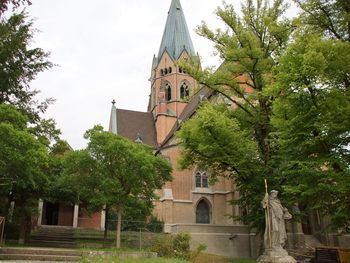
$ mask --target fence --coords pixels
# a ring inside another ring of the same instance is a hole
[[[5,217],[0,217],[0,245],[3,244],[4,229],[5,227]]]
[[[143,250],[151,247],[155,240],[164,235],[162,232],[163,228],[163,224],[158,222],[150,222],[130,220],[123,220],[122,223],[121,239],[121,243],[122,247]],[[83,229],[77,229],[75,235],[77,239],[79,246],[84,247],[111,247],[115,245],[116,231],[116,220],[110,219],[107,223],[107,235],[105,240],[104,237],[104,231]]]

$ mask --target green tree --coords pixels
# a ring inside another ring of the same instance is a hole
[[[350,136],[349,132],[350,122],[350,42],[348,29],[350,28],[349,11],[349,1],[322,1],[310,0],[308,1],[297,1],[302,9],[301,22],[294,36],[294,40],[280,60],[280,64],[276,70],[277,84],[270,90],[277,97],[273,109],[274,115],[272,121],[276,129],[275,138],[280,146],[279,151],[280,158],[285,161],[281,164],[281,177],[292,202],[297,202],[306,213],[317,212],[330,217],[331,221],[329,227],[334,230],[339,228],[350,231],[350,201],[349,197],[350,187]]]
[[[31,217],[36,211],[38,198],[47,198],[55,192],[49,183],[55,165],[52,154],[48,155],[53,148],[54,143],[59,141],[60,131],[56,128],[55,120],[42,118],[41,113],[45,112],[52,99],[47,99],[39,103],[36,98],[38,91],[30,87],[30,82],[41,72],[53,66],[48,60],[48,53],[39,48],[33,48],[33,38],[35,31],[33,27],[33,22],[29,20],[26,13],[14,14],[8,16],[3,16],[4,12],[12,6],[13,10],[22,5],[31,4],[28,0],[5,0],[0,2],[0,98],[1,152],[0,164],[1,168],[0,177],[0,198],[5,205],[2,210],[3,215],[7,215],[10,202],[15,202],[14,217],[15,222],[17,214],[21,226],[20,241],[25,240],[25,235],[31,227]]]
[[[34,31],[32,27],[32,21],[27,22],[27,16],[24,12],[19,14],[13,14],[9,19],[1,18],[0,23],[0,103],[8,103],[14,105],[25,114],[28,116],[30,122],[36,122],[41,119],[39,114],[44,112],[53,99],[48,99],[40,103],[36,101],[35,96],[39,91],[31,89],[29,84],[35,77],[39,73],[50,68],[54,65],[47,60],[49,53],[46,52],[39,48],[30,48],[29,46],[33,39],[33,35]]]
[[[0,193],[0,197],[6,204],[2,211],[7,216],[11,202],[15,202],[15,215],[19,218],[21,227],[20,232],[20,242],[24,242],[27,234],[30,228],[31,216],[34,210],[34,205],[41,196],[44,191],[48,181],[44,171],[48,163],[48,159],[47,148],[31,133],[27,127],[27,118],[16,110],[14,106],[2,104],[0,104]]]
[[[302,11],[301,17],[303,24],[321,33],[328,38],[332,38],[346,41],[350,42],[350,4],[349,0],[294,0]]]
[[[251,212],[244,220],[260,222],[261,218],[257,217],[261,197],[257,193],[264,193],[264,178],[267,177],[271,186],[279,186],[279,182],[276,178],[276,169],[273,158],[275,151],[275,146],[271,141],[272,126],[270,122],[272,105],[274,98],[264,91],[274,82],[273,69],[278,65],[280,56],[287,44],[293,28],[288,20],[281,18],[287,7],[281,0],[273,1],[270,7],[269,1],[259,1],[246,0],[242,7],[242,16],[238,15],[233,5],[224,3],[223,7],[217,9],[216,14],[225,24],[226,30],[210,30],[205,23],[198,27],[198,33],[212,41],[222,61],[220,67],[214,72],[210,69],[202,70],[199,63],[191,66],[184,66],[190,74],[200,82],[216,92],[217,96],[215,103],[226,102],[232,105],[225,109],[204,104],[198,112],[199,117],[195,117],[183,126],[178,136],[184,147],[183,168],[195,164],[205,165],[209,169],[214,180],[220,174],[234,179],[241,194],[239,202],[242,206],[249,208]],[[206,119],[206,117],[219,126],[213,128]],[[204,135],[195,132],[201,126]],[[210,107],[207,113],[203,108]],[[234,150],[230,150],[228,145],[232,146]],[[228,139],[237,140],[232,142]]]
[[[159,156],[154,156],[152,149],[144,145],[134,143],[122,137],[103,131],[102,126],[97,126],[86,132],[85,138],[89,140],[88,147],[84,150],[72,152],[68,157],[66,161],[66,174],[69,176],[67,182],[74,180],[77,183],[73,192],[77,193],[77,199],[85,202],[96,211],[104,209],[109,210],[114,210],[118,216],[117,224],[116,247],[120,248],[120,236],[122,216],[128,206],[142,203],[145,207],[152,207],[152,202],[156,197],[155,190],[161,188],[165,182],[171,179],[171,167],[167,160]]]

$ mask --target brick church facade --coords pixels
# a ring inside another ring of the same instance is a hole
[[[156,192],[160,198],[155,204],[154,214],[165,223],[164,231],[169,233],[186,232],[191,233],[194,243],[206,242],[208,246],[208,252],[246,257],[254,256],[251,252],[250,243],[254,243],[250,237],[249,228],[231,219],[240,213],[238,206],[233,206],[228,203],[238,195],[231,180],[220,179],[215,185],[209,185],[207,172],[198,167],[192,170],[179,170],[176,165],[180,154],[180,149],[175,134],[184,122],[194,115],[198,106],[203,99],[211,99],[213,92],[207,88],[200,85],[180,67],[176,64],[180,60],[194,60],[199,58],[194,49],[181,4],[179,0],[172,0],[167,19],[158,55],[153,57],[150,80],[151,85],[148,108],[147,112],[142,112],[120,109],[113,103],[111,113],[109,131],[128,138],[133,141],[150,145],[157,152],[169,160],[173,168],[173,180]],[[235,241],[232,236],[238,237]]]

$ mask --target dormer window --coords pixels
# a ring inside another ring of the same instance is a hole
[[[171,93],[171,87],[170,83],[166,83],[165,90],[165,97],[166,101],[171,101],[172,98]]]
[[[184,98],[189,96],[189,87],[187,83],[185,82],[183,83],[182,84],[180,88],[180,99],[184,99]]]

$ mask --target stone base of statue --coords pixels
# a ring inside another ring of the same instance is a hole
[[[297,262],[293,257],[289,256],[287,251],[281,248],[279,249],[265,249],[264,253],[257,259],[257,262],[264,263],[295,263]]]

